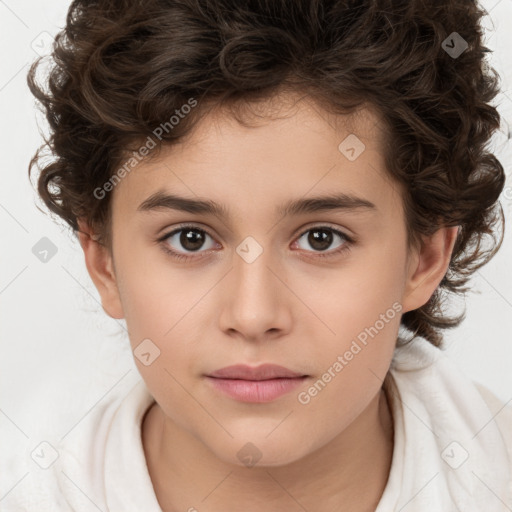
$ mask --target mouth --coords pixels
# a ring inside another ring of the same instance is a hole
[[[282,366],[270,364],[266,364],[256,367],[252,367],[245,365],[236,365],[223,368],[205,376],[215,390],[219,391],[238,401],[257,403],[270,402],[300,386],[300,385],[311,376],[296,372]]]

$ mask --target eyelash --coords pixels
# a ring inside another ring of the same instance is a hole
[[[204,256],[187,255],[187,254],[180,253],[169,248],[165,241],[175,234],[187,229],[194,230],[205,233],[213,239],[214,237],[206,230],[190,224],[184,224],[159,238],[156,241],[160,243],[163,250],[172,257],[180,261],[188,261],[194,259],[200,259]],[[315,257],[324,258],[329,258],[338,256],[350,250],[351,246],[354,244],[355,240],[337,229],[326,225],[312,226],[299,234],[296,240],[298,240],[305,234],[316,229],[321,229],[331,231],[345,240],[345,243],[335,250],[331,252],[325,253],[318,251]]]

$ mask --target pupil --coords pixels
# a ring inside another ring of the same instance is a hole
[[[331,245],[332,241],[332,232],[322,229],[311,230],[308,237],[308,241],[314,249],[320,250],[327,249]]]
[[[199,249],[203,245],[204,241],[204,235],[200,231],[194,230],[188,229],[190,230],[183,230],[180,236],[180,244],[188,250],[193,251]]]

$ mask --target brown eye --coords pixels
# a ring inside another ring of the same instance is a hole
[[[177,253],[198,252],[201,248],[209,249],[213,248],[215,244],[214,245],[213,238],[210,243],[210,247],[204,247],[205,243],[207,246],[207,239],[212,237],[203,230],[195,227],[182,227],[164,236],[161,240],[168,246],[170,246],[170,250]]]
[[[332,244],[333,236],[331,232],[327,230],[323,229],[313,229],[315,230],[310,230],[307,239],[308,243],[316,250],[322,251],[328,249],[331,244]]]
[[[324,226],[320,227],[311,228],[301,235],[298,240],[305,239],[307,243],[315,252],[323,252],[330,248],[336,250],[341,246],[346,245],[350,242],[349,238],[341,232],[329,227]],[[341,239],[341,243],[333,247],[330,247],[337,238]],[[301,247],[299,248],[307,249],[307,247]]]
[[[205,233],[200,231],[196,229],[185,229],[187,230],[182,230],[179,239],[179,241],[185,249],[191,251],[195,251],[201,248],[204,243],[205,237]]]

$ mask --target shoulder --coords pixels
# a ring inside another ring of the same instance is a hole
[[[129,466],[134,473],[134,452],[138,455],[141,448],[138,433],[140,419],[152,400],[143,382],[139,380],[134,384],[132,380],[110,398],[101,401],[88,414],[58,446],[59,458],[53,472],[61,494],[74,510],[87,509],[91,500],[102,509],[109,509],[109,493],[119,489],[112,489],[112,478],[118,478],[118,473],[129,479],[131,473],[125,474]],[[140,456],[136,462],[140,467]],[[88,489],[85,494],[82,489]],[[120,460],[121,455],[125,460]]]
[[[91,510],[91,503],[99,510],[112,510],[111,504],[116,502],[116,494],[122,489],[127,495],[130,487],[135,489],[141,470],[143,478],[145,468],[140,439],[140,419],[153,400],[140,377],[133,375],[106,393],[77,419],[76,423],[57,435],[56,439],[50,439],[38,445],[36,454],[31,455],[34,446],[30,446],[27,457],[2,458],[0,471],[17,478],[11,486],[12,490],[7,489],[2,494],[1,510],[13,512],[70,512],[80,510]],[[145,507],[127,507],[123,505],[118,510],[137,510]],[[126,480],[125,485],[119,486],[117,479]],[[26,468],[18,461],[27,460]]]
[[[512,465],[512,399],[507,402],[504,401],[499,398],[485,386],[477,382],[472,382],[478,391],[488,408],[490,415],[490,420],[496,423],[501,433],[504,442],[506,446],[511,467]]]
[[[395,415],[400,421],[398,429],[403,440],[403,462],[405,479],[401,486],[406,489],[406,496],[429,475],[438,475],[428,491],[423,492],[425,502],[437,503],[443,510],[450,501],[456,504],[459,510],[463,510],[489,506],[489,489],[493,489],[497,500],[493,510],[502,510],[503,502],[512,505],[512,409],[509,404],[502,402],[486,388],[472,381],[445,352],[422,338],[415,338],[411,343],[396,349],[390,370],[394,391],[392,395]]]

